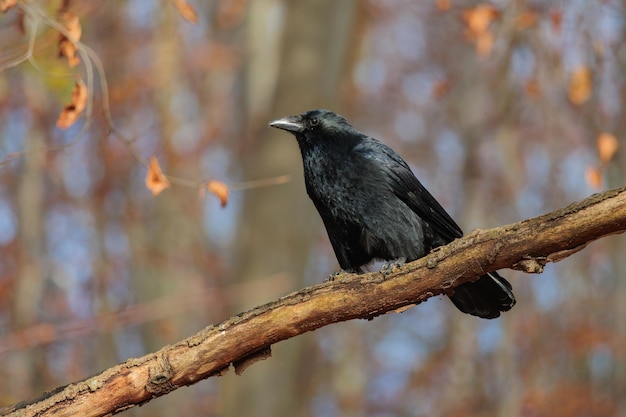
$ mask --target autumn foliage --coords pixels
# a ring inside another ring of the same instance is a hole
[[[70,104],[66,105],[57,120],[57,126],[63,129],[66,129],[74,124],[87,105],[88,95],[87,87],[83,81],[80,78],[76,83],[71,96],[72,99]]]
[[[235,314],[319,282],[338,268],[322,223],[307,196],[297,143],[267,128],[267,121],[315,107],[328,107],[399,152],[419,178],[468,233],[533,217],[624,183],[626,113],[623,4],[615,1],[481,0],[372,1],[308,0],[268,2],[243,0],[87,1],[0,0],[0,361],[0,407],[98,373],[126,359],[146,355]],[[481,417],[495,415],[576,417],[583,414],[613,417],[626,408],[624,236],[595,242],[535,277],[504,269],[518,296],[516,308],[500,320],[488,323],[457,315],[445,299],[434,299],[398,314],[328,327],[277,349],[270,361],[214,382],[203,382],[132,411],[138,415],[410,415]]]

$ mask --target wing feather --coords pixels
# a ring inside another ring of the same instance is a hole
[[[442,239],[449,242],[463,235],[462,230],[439,203],[421,183],[415,176],[407,164],[396,152],[376,139],[368,137],[369,138],[361,143],[355,150],[362,153],[365,157],[375,160],[376,166],[382,168],[381,180],[387,181],[395,195],[401,200],[415,213],[432,227],[434,232]]]

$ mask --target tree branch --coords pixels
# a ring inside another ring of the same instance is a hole
[[[143,403],[183,386],[192,384],[209,377],[222,375],[233,365],[237,374],[255,361],[269,357],[272,344],[333,323],[358,318],[369,318],[421,302],[435,295],[452,292],[455,286],[475,279],[484,273],[504,268],[512,268],[539,274],[547,262],[556,262],[580,250],[594,240],[626,230],[626,187],[595,195],[556,211],[528,220],[487,230],[476,230],[421,259],[403,266],[385,277],[379,273],[339,275],[334,281],[308,287],[204,329],[192,337],[143,357],[126,361],[90,378],[58,388],[37,398],[2,409],[0,415],[21,416],[101,416],[116,413]]]

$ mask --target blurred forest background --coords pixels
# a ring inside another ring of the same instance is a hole
[[[331,0],[113,1],[23,1],[0,16],[0,406],[9,404],[91,375],[128,358],[147,354],[234,314],[323,280],[338,267],[321,221],[305,193],[299,149],[291,135],[267,127],[268,120],[322,106],[343,114],[356,127],[394,147],[465,230],[497,226],[542,214],[606,188],[624,185],[626,122],[626,0],[501,0],[490,2],[451,0]],[[273,346],[273,357],[249,368],[241,377],[232,372],[161,397],[124,415],[177,416],[626,416],[626,237],[604,238],[535,277],[502,270],[514,286],[519,304],[499,320],[484,321],[459,313],[446,298],[433,299],[400,314],[334,325]],[[165,174],[181,178],[155,198],[145,185],[146,160],[155,154]],[[67,108],[81,115],[65,129],[55,126],[79,79],[83,79],[82,100]],[[199,195],[198,189],[203,180],[220,180],[231,187],[226,207],[212,194]],[[59,57],[60,29],[80,39],[75,57]],[[287,175],[288,183],[268,185],[258,181]]]

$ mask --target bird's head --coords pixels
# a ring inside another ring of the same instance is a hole
[[[284,117],[270,122],[269,126],[284,130],[293,134],[301,145],[338,140],[345,140],[345,137],[355,137],[360,134],[341,116],[329,110],[321,109],[317,109],[308,111],[300,115]]]

